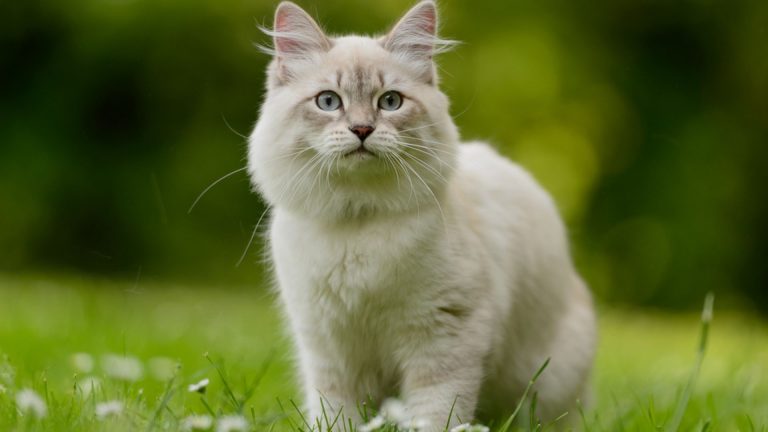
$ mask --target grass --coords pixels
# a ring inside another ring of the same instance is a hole
[[[214,417],[241,416],[253,431],[295,431],[308,429],[295,407],[299,397],[291,372],[290,343],[285,337],[272,298],[262,290],[230,290],[212,286],[206,289],[168,285],[125,284],[88,279],[0,276],[0,431],[93,431],[180,430],[186,417],[196,414]],[[681,315],[603,308],[600,313],[601,336],[594,377],[595,404],[580,413],[584,431],[645,431],[650,430],[713,431],[768,431],[768,379],[764,376],[768,362],[768,327],[757,318],[717,309],[707,337],[698,339],[702,328],[698,315]],[[18,408],[16,398],[23,389],[32,389],[44,399],[48,414],[42,418]],[[109,363],[129,358],[124,380],[112,377]],[[88,353],[95,363],[92,372],[84,372],[82,355],[79,368],[73,362],[75,353]],[[187,386],[208,377],[210,381],[205,393],[189,392]],[[117,400],[122,409],[116,414],[95,414],[110,408],[102,403]],[[509,430],[541,430],[541,426],[533,422]],[[131,376],[137,363],[142,377]],[[530,402],[513,411],[527,410]],[[95,378],[101,385],[89,385]]]

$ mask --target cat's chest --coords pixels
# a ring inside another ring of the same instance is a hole
[[[293,220],[287,217],[274,220],[272,237],[273,255],[279,278],[288,285],[280,289],[298,290],[321,301],[330,301],[334,299],[349,307],[372,296],[394,296],[417,280],[427,267],[429,243],[420,235],[418,227],[408,223],[385,223],[368,225],[330,228]]]
[[[395,251],[387,250],[393,247],[374,240],[367,241],[359,239],[350,241],[329,242],[326,249],[316,255],[313,260],[315,265],[311,266],[307,275],[319,289],[326,290],[336,293],[341,293],[347,290],[367,291],[383,289],[388,285],[396,282],[397,276],[397,268],[403,264],[393,256]]]

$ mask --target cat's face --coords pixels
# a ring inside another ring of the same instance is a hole
[[[416,5],[388,35],[377,39],[355,36],[328,38],[305,12],[292,3],[282,3],[277,10],[273,35],[275,43],[274,58],[269,69],[268,92],[249,145],[249,168],[255,184],[271,204],[314,216],[334,218],[353,217],[378,211],[397,212],[415,209],[442,192],[452,171],[457,138],[455,128],[448,113],[448,101],[437,87],[432,57],[436,51],[436,14],[433,2],[427,1]]]

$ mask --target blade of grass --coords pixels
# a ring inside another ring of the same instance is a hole
[[[564,413],[560,415],[551,421],[543,425],[543,430],[547,430],[548,428],[552,427],[558,423],[556,422],[558,422],[568,416],[569,412],[564,412]]]
[[[521,398],[513,412],[507,420],[500,428],[497,432],[507,432],[516,418],[520,411],[524,403],[527,398],[528,394],[537,380],[544,371],[550,362],[550,358],[547,358],[542,365],[533,376],[525,389]]]
[[[203,405],[209,413],[211,416],[216,417],[216,415],[214,411],[205,398],[205,395],[201,395],[200,400]]]
[[[531,398],[531,401],[529,405],[529,430],[533,431],[536,430],[536,426],[538,422],[536,414],[536,408],[537,404],[538,392],[534,392]]]
[[[324,419],[325,423],[329,430],[331,430],[330,423],[325,406],[325,402],[324,401],[325,397],[321,395],[320,398],[322,417]],[[319,426],[319,429],[322,430],[322,426]],[[318,421],[319,423],[319,418]]]
[[[745,415],[745,416],[749,426],[749,429],[751,432],[755,432],[756,430],[754,423],[752,420],[751,416],[748,414]]]
[[[583,428],[584,431],[589,432],[590,430],[589,424],[587,420],[585,412],[580,400],[577,400],[577,409],[579,413]]]
[[[620,405],[618,400],[616,397],[615,393],[611,392],[611,397],[613,402],[614,408],[614,412],[616,413],[616,417],[611,426],[617,427],[618,432],[625,432],[624,422],[623,424],[624,418],[624,410],[620,408]],[[618,421],[618,425],[614,424]]]
[[[677,432],[680,428],[681,424],[696,382],[698,378],[706,351],[709,333],[710,324],[712,319],[713,311],[714,295],[711,291],[705,298],[701,319],[700,334],[698,349],[695,364],[682,395],[678,403],[672,420],[666,430],[670,432]]]
[[[288,422],[293,430],[297,430],[299,429],[298,425],[296,425],[290,415],[288,415],[288,414],[279,398],[276,399],[276,400],[279,407],[284,417]]]
[[[174,392],[173,385],[175,377],[168,381],[166,388],[160,403],[154,412],[150,421],[146,428],[147,432],[153,430],[157,421],[160,417],[163,410],[167,405],[171,398]]]
[[[223,369],[211,359],[207,352],[203,355],[216,370],[223,383],[225,392],[230,401],[238,413],[241,413],[241,408],[242,404],[238,400],[231,388],[229,384]]]
[[[444,431],[448,431],[449,426],[450,428],[450,423],[455,407],[458,398],[458,394],[454,399],[454,400],[451,406],[448,417],[447,422],[444,428]]]
[[[275,351],[273,349],[268,356],[264,364],[259,372],[254,379],[251,384],[247,389],[240,403],[240,413],[247,402],[254,394],[259,385],[266,374],[273,360],[275,355]]]
[[[295,402],[291,399],[289,401],[299,415],[303,422],[305,424],[309,431],[315,430],[314,429],[307,420],[304,416],[300,409]]]

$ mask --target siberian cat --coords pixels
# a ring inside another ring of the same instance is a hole
[[[407,407],[407,415],[429,423],[428,431],[443,430],[452,411],[451,426],[477,415],[509,416],[535,372],[548,357],[552,360],[536,385],[538,415],[548,420],[574,409],[577,399],[584,400],[594,352],[595,322],[590,293],[572,266],[564,227],[550,197],[527,173],[482,142],[461,143],[448,109],[448,100],[439,88],[433,57],[451,44],[438,38],[436,4],[427,0],[412,7],[387,35],[375,38],[358,36],[330,37],[299,6],[285,1],[277,7],[273,30],[266,30],[274,39],[265,100],[249,143],[249,171],[254,185],[273,208],[269,239],[279,292],[295,343],[307,410],[311,418],[332,417],[340,411],[359,422],[359,404],[398,396]]]

